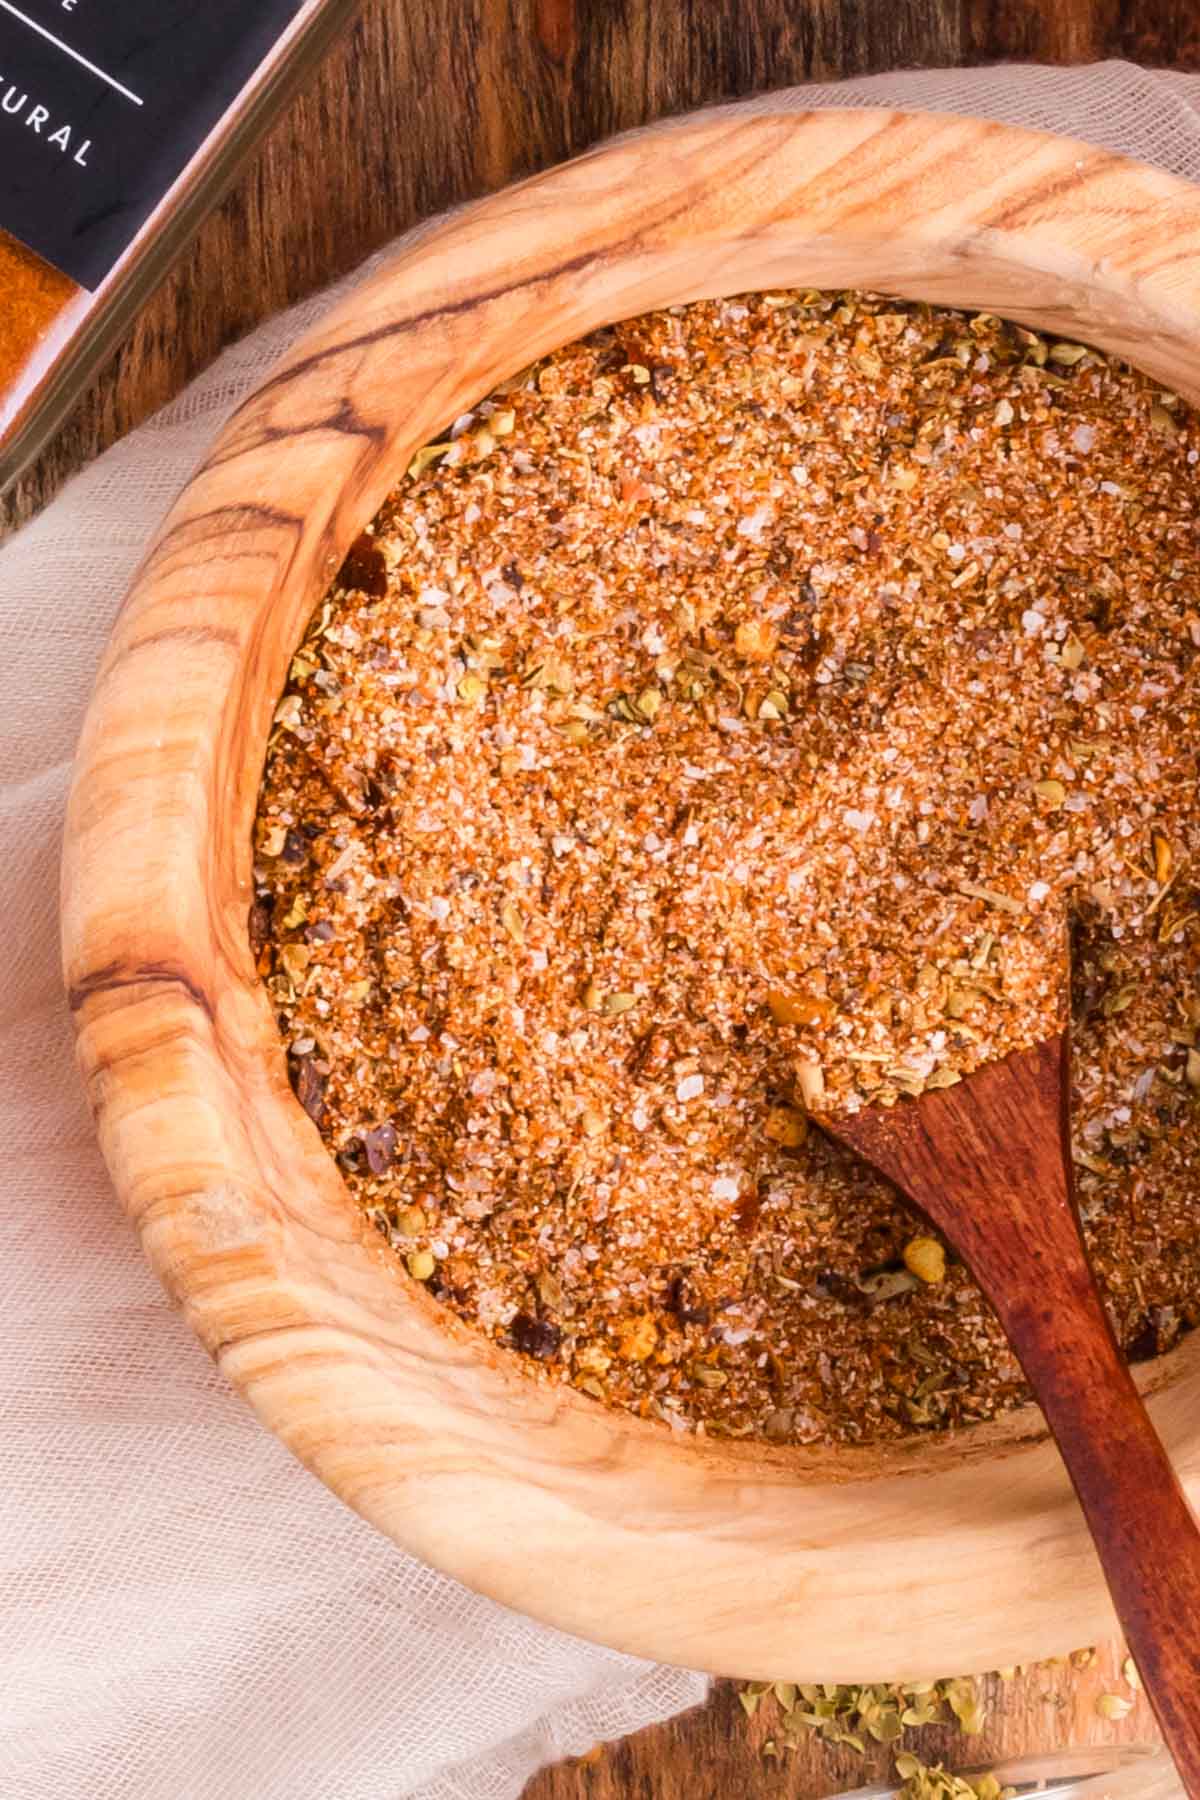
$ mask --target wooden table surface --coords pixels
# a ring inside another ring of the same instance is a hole
[[[787,1800],[815,1800],[890,1777],[891,1753],[875,1748],[865,1758],[848,1749],[831,1750],[811,1740],[779,1760],[763,1757],[763,1746],[779,1729],[775,1700],[764,1700],[752,1724],[745,1716],[734,1683],[721,1682],[706,1707],[602,1749],[594,1762],[558,1764],[528,1783],[522,1800]],[[943,1759],[947,1767],[964,1769],[1066,1747],[1156,1743],[1157,1733],[1145,1696],[1132,1692],[1120,1673],[1124,1653],[1116,1645],[1100,1647],[1089,1666],[1041,1665],[1006,1682],[992,1676],[980,1683],[989,1720],[985,1734],[967,1739],[956,1731],[929,1728],[907,1735],[912,1748],[929,1764]],[[1121,1723],[1110,1722],[1095,1710],[1098,1697],[1112,1693],[1134,1701],[1133,1709]]]
[[[0,507],[0,532],[33,513],[70,473],[172,396],[224,346],[264,316],[338,275],[414,220],[572,154],[603,135],[688,107],[773,86],[906,66],[944,66],[1016,58],[1070,63],[1117,55],[1161,66],[1200,68],[1200,0],[367,0],[361,19],[246,169],[179,267],[143,312],[119,354],[43,459]],[[531,1782],[525,1800],[747,1800],[769,1795],[815,1798],[884,1774],[888,1760],[808,1747],[777,1763],[762,1756],[773,1703],[750,1724],[730,1683],[722,1683],[705,1709],[640,1734],[585,1764],[563,1764]],[[1107,1645],[1088,1668],[1045,1666],[988,1688],[989,1732],[969,1745],[971,1761],[1077,1744],[1153,1739],[1149,1708],[1121,1681],[1119,1649]],[[1104,1691],[1135,1698],[1134,1710],[1118,1725],[1097,1715],[1094,1701]],[[964,1759],[963,1739],[929,1734],[921,1753]]]

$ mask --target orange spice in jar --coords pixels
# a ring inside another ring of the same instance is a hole
[[[10,7],[0,15],[0,494],[41,450],[249,150],[354,9],[355,0],[264,0],[249,10],[238,0],[211,0],[203,9],[162,9],[155,0],[111,0],[103,7],[65,14],[52,31]]]
[[[0,233],[0,443],[19,433],[57,349],[71,334],[74,322],[85,308],[89,297],[71,280],[7,234]]]
[[[4,296],[4,306],[0,314],[0,385],[7,398],[26,376],[36,358],[38,347],[78,294],[75,284],[8,236],[0,232],[0,290]]]

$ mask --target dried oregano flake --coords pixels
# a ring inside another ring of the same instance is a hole
[[[869,1742],[892,1745],[903,1739],[905,1732],[934,1724],[954,1724],[967,1736],[983,1731],[984,1721],[976,1683],[965,1677],[934,1681],[853,1686],[831,1684],[749,1683],[739,1690],[739,1699],[751,1718],[766,1695],[773,1696],[780,1713],[779,1728],[782,1744],[793,1747],[808,1735],[832,1745],[845,1745],[862,1752]]]

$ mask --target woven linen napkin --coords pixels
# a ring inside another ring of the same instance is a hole
[[[0,1794],[12,1800],[511,1800],[538,1766],[670,1715],[703,1699],[704,1677],[622,1656],[542,1627],[473,1594],[393,1547],[301,1468],[235,1397],[163,1297],[114,1201],[74,1071],[58,976],[56,885],[63,802],[81,713],[116,608],[155,527],[233,409],[295,338],[362,278],[362,273],[266,324],[227,353],[171,406],[96,462],[0,553],[0,900],[9,940],[0,992],[0,1157],[6,1173],[0,1240]],[[1200,80],[1111,63],[1089,68],[921,72],[761,97],[752,109],[878,104],[979,114],[1076,135],[1200,180]]]

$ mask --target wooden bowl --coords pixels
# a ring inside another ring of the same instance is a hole
[[[108,1163],[152,1263],[230,1379],[305,1464],[395,1541],[477,1589],[566,1629],[672,1662],[760,1677],[881,1680],[1001,1666],[1091,1642],[1114,1625],[1102,1579],[1060,1462],[1034,1409],[960,1435],[846,1452],[698,1443],[533,1378],[434,1304],[362,1218],[287,1080],[283,1050],[248,948],[252,822],[271,715],[310,611],[416,448],[503,378],[581,332],[649,308],[758,288],[859,286],[1001,314],[1112,350],[1200,402],[1200,216],[1193,188],[1079,143],[972,120],[855,111],[708,113],[616,142],[461,212],[377,274],[304,340],[236,415],[162,527],[119,618],[86,721],[69,813],[64,866],[65,965],[81,1063]],[[1195,1498],[1200,1498],[1200,1333],[1146,1372],[1156,1422]]]

